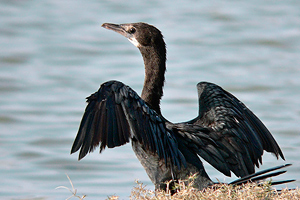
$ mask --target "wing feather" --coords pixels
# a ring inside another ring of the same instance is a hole
[[[143,145],[144,149],[153,153],[157,153],[161,159],[165,160],[166,165],[172,167],[176,166],[180,169],[181,164],[187,164],[178,147],[177,141],[172,132],[172,131],[166,128],[166,120],[149,107],[131,88],[118,81],[110,81],[101,85],[100,89],[89,97],[87,99],[88,104],[86,108],[76,137],[71,150],[71,153],[77,152],[80,148],[79,159],[82,159],[87,153],[92,151],[100,144],[100,152],[107,147],[112,148],[123,145],[129,142],[130,139],[134,139]]]
[[[197,84],[199,99],[199,117],[187,122],[175,124],[173,128],[177,130],[177,133],[187,141],[188,147],[193,149],[200,156],[225,175],[230,175],[230,171],[240,177],[250,174],[255,172],[254,165],[258,167],[262,160],[263,150],[270,152],[283,159],[285,159],[277,143],[271,134],[261,121],[241,102],[231,94],[215,84],[205,82],[201,82]]]

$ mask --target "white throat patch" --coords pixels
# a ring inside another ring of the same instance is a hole
[[[128,39],[134,46],[139,47],[140,45],[140,44],[133,36],[132,38],[128,38]]]

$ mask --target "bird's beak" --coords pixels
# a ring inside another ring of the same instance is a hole
[[[141,46],[140,44],[133,35],[128,33],[126,30],[130,25],[131,24],[122,24],[118,25],[118,24],[105,23],[101,25],[103,26],[101,27],[103,27],[109,30],[112,30],[122,35],[128,39],[132,44],[139,48]]]
[[[127,38],[128,38],[128,34],[125,30],[121,25],[108,23],[104,23],[103,25],[102,23],[102,27],[103,27],[109,30],[112,30],[126,37]]]

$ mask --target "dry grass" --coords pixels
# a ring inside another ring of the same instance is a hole
[[[270,184],[269,182],[265,182],[259,185],[255,183],[249,183],[244,185],[238,186],[223,184],[218,185],[213,188],[208,188],[203,191],[200,191],[192,187],[194,177],[190,177],[188,181],[188,185],[185,184],[184,181],[180,181],[176,187],[178,190],[178,192],[172,196],[169,191],[154,191],[146,189],[142,183],[138,182],[136,187],[132,190],[130,199],[149,200],[198,200],[202,199],[217,200],[221,199],[223,200],[242,199],[246,200],[251,199],[262,199],[266,200],[270,199],[277,199],[281,200],[292,199],[300,199],[300,191],[298,188],[294,190],[283,189],[281,192],[277,192]]]
[[[178,200],[203,199],[216,200],[223,199],[221,200],[244,199],[300,199],[300,189],[291,190],[285,189],[279,193],[275,190],[266,182],[266,183],[260,186],[254,183],[250,183],[245,185],[235,187],[231,185],[222,184],[217,187],[219,188],[209,188],[204,191],[200,191],[190,186],[181,185],[179,191],[175,195],[171,196],[170,193],[162,191],[153,191],[145,189],[145,186],[141,183],[137,183],[138,185],[132,190],[131,195],[131,199],[150,200]]]
[[[241,200],[253,200],[262,199],[267,200],[276,199],[281,200],[296,199],[300,199],[300,189],[295,189],[291,190],[285,189],[279,192],[274,189],[270,184],[270,182],[265,182],[259,185],[256,183],[249,183],[244,185],[238,186],[229,185],[225,184],[220,184],[216,185],[212,188],[208,188],[203,191],[200,191],[192,187],[195,175],[184,181],[180,181],[176,185],[177,193],[172,196],[170,190],[164,191],[158,191],[148,190],[144,184],[137,181],[137,185],[132,190],[131,194],[130,199],[147,200],[207,200],[205,199],[212,200]],[[85,199],[86,195],[80,196],[76,195],[77,191],[68,175],[67,176],[71,185],[72,189],[65,186],[61,186],[57,187],[69,190],[72,195],[65,200],[68,200],[74,197],[81,200]],[[112,200],[119,200],[118,196],[111,196],[107,199]]]
[[[73,183],[68,175],[66,174],[67,177],[71,185],[72,189],[69,188],[65,186],[59,186],[54,189],[64,189],[69,190],[69,191],[72,195],[65,200],[68,200],[74,197],[80,199],[78,200],[83,200],[86,196],[87,195],[79,196],[77,194],[77,189],[75,189]]]

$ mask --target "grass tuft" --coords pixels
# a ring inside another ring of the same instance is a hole
[[[142,200],[221,200],[241,200],[239,199],[248,200],[258,200],[262,199],[267,200],[279,200],[300,199],[300,188],[292,189],[288,189],[286,188],[280,191],[278,191],[272,187],[270,181],[259,183],[249,183],[237,186],[225,184],[217,184],[211,187],[205,189],[201,191],[193,187],[194,182],[196,175],[194,175],[185,180],[181,180],[176,184],[174,189],[177,190],[177,194],[171,195],[171,190],[163,191],[159,190],[155,191],[147,189],[143,183],[136,181],[136,186],[132,189],[130,199],[135,200],[135,199]],[[60,186],[55,189],[61,188],[66,189],[70,191],[72,195],[65,200],[68,200],[74,197],[83,200],[87,195],[80,196],[76,195],[77,191],[68,175],[67,176],[72,187],[71,189],[65,186]],[[113,195],[108,197],[108,200],[119,200],[118,196]],[[167,182],[167,189],[170,183],[170,182]]]
[[[75,189],[73,184],[69,176],[66,174],[67,177],[71,185],[72,189],[69,188],[65,186],[59,186],[54,189],[64,189],[69,190],[72,195],[65,200],[68,200],[74,197],[80,199],[78,200],[82,200],[87,196],[85,195],[81,196],[81,197],[77,195],[77,189]]]
[[[132,199],[147,200],[192,200],[196,199],[211,200],[223,200],[256,199],[272,200],[275,199],[281,200],[292,199],[300,199],[300,192],[299,188],[290,190],[289,189],[285,189],[278,191],[272,187],[270,181],[259,183],[249,183],[238,186],[231,185],[225,184],[217,184],[212,187],[207,188],[201,191],[193,187],[193,181],[196,176],[192,176],[186,181],[181,181],[176,185],[177,193],[172,196],[170,191],[154,191],[146,189],[146,187],[143,183],[137,182],[137,186],[133,188],[130,198]],[[188,185],[184,184],[188,182]]]

